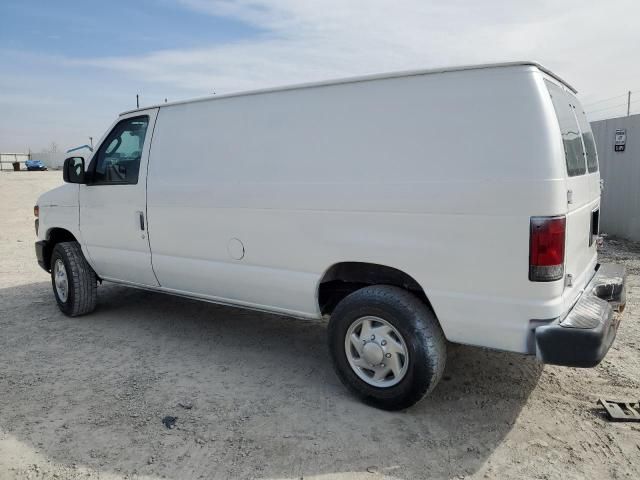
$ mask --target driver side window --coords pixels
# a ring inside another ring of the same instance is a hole
[[[141,116],[127,119],[122,121],[116,125],[102,144],[93,159],[93,167],[92,184],[137,184],[140,163],[148,122],[148,116]]]

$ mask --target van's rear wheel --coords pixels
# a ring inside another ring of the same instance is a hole
[[[338,304],[331,317],[328,329],[329,347],[334,367],[341,381],[354,393],[368,403],[380,408],[394,410],[406,408],[414,404],[431,391],[441,378],[446,359],[446,340],[435,316],[426,304],[410,292],[395,286],[380,285],[363,288],[349,295]]]
[[[97,301],[97,279],[95,273],[84,257],[79,244],[75,242],[62,242],[55,245],[51,258],[51,275],[54,294],[58,306],[62,312],[69,316],[78,316],[92,312],[95,308]]]

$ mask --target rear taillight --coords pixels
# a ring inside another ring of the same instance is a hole
[[[530,250],[529,273],[529,281],[546,282],[559,280],[563,278],[564,272],[564,260],[566,219],[563,215],[559,217],[531,217],[530,222]]]

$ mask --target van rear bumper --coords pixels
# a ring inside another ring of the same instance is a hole
[[[614,311],[622,312],[626,303],[626,271],[624,266],[616,264],[600,264],[596,273],[585,289],[583,294],[566,316],[535,328],[536,357],[543,363],[574,367],[594,367],[603,359],[615,339],[620,319],[619,316],[614,316]]]

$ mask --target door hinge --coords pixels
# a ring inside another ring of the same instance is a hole
[[[573,202],[573,192],[570,188],[568,191],[567,189],[567,202],[568,204],[572,204]]]

